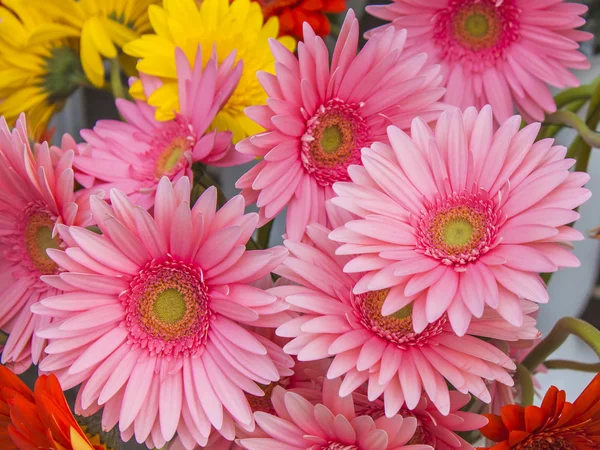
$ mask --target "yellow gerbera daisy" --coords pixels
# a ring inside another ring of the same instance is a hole
[[[279,21],[275,16],[265,22],[259,3],[246,0],[203,0],[199,5],[193,0],[164,0],[163,7],[154,5],[149,7],[149,17],[156,35],[147,35],[126,45],[124,51],[133,56],[141,58],[137,65],[139,72],[161,78],[164,84],[149,97],[148,102],[157,108],[156,119],[161,120],[171,120],[178,110],[177,77],[175,59],[175,48],[180,46],[190,61],[194,61],[200,43],[202,49],[203,65],[208,61],[212,48],[216,50],[218,61],[222,62],[232,51],[236,51],[236,60],[243,60],[243,71],[240,82],[230,99],[213,121],[212,127],[221,130],[229,130],[233,132],[235,142],[260,131],[259,127],[243,113],[246,107],[266,103],[266,94],[259,83],[256,74],[260,70],[274,73],[274,58],[268,46],[268,38],[277,38],[279,30]],[[288,36],[277,39],[292,51],[295,47],[295,40]],[[131,95],[140,99],[145,96],[138,82],[130,90]]]
[[[119,55],[118,49],[143,34],[151,31],[147,10],[149,5],[159,3],[161,0],[27,0],[29,5],[47,14],[52,18],[54,23],[47,23],[37,29],[34,35],[30,39],[29,43],[36,43],[45,42],[49,39],[76,37],[80,38],[80,53],[81,61],[85,74],[94,86],[99,87],[104,86],[105,74],[103,63],[103,58],[114,59]]]
[[[27,113],[30,136],[38,139],[43,135],[54,112],[62,108],[65,101],[77,87],[88,84],[79,62],[77,41],[65,39],[51,39],[42,44],[28,44],[29,40],[35,30],[46,22],[44,15],[21,0],[4,0],[5,7],[0,7],[0,113],[12,127],[21,112]]]

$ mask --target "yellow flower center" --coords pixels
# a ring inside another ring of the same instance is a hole
[[[60,248],[61,241],[58,236],[52,237],[54,222],[48,214],[44,212],[38,211],[28,217],[24,232],[25,248],[35,268],[43,275],[55,274],[58,269],[57,264],[48,256],[46,251],[51,248],[56,249]]]
[[[461,218],[456,218],[458,219],[451,220],[446,223],[443,229],[443,239],[448,245],[459,246],[463,246],[470,242],[473,235],[473,225],[468,220]]]
[[[176,289],[169,288],[158,294],[153,306],[153,311],[156,318],[160,321],[166,324],[173,324],[179,322],[185,315],[187,309],[185,299],[181,293]]]
[[[178,138],[173,143],[162,152],[157,160],[156,169],[156,176],[159,178],[166,174],[169,174],[176,166],[179,163],[185,152],[181,142],[178,141],[185,138]]]
[[[339,125],[333,125],[325,128],[322,132],[320,143],[322,150],[326,153],[335,153],[343,142],[343,135]]]

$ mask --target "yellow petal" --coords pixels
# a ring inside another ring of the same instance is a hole
[[[170,33],[167,24],[168,15],[166,11],[162,8],[157,5],[150,5],[148,9],[148,13],[149,19],[156,34],[164,37],[169,39]]]
[[[92,17],[85,23],[84,28],[90,29],[90,36],[95,47],[99,52],[103,56],[110,59],[116,58],[117,54],[117,50],[106,31],[102,23],[98,17]]]
[[[94,450],[87,440],[87,439],[82,436],[76,428],[70,427],[70,434],[71,444],[74,450]]]
[[[34,45],[47,43],[54,40],[72,37],[78,37],[80,33],[78,29],[73,27],[56,23],[45,23],[38,26],[30,36],[27,42],[28,45]]]
[[[122,48],[127,44],[135,40],[139,37],[135,32],[126,26],[119,23],[111,19],[103,18],[102,17],[101,21],[103,28],[106,32],[112,42],[113,42],[118,46]]]
[[[292,52],[294,52],[296,48],[296,41],[293,37],[289,36],[283,36],[278,39],[279,42],[285,47]]]
[[[104,83],[104,69],[101,57],[94,45],[92,35],[92,30],[85,24],[82,30],[80,45],[81,49],[80,50],[82,66],[87,77],[94,86],[98,87],[102,87]]]
[[[149,104],[157,108],[155,116],[157,120],[161,121],[172,120],[175,116],[175,112],[179,110],[177,91],[177,85],[174,81],[170,83],[167,83],[154,91],[148,100]]]
[[[146,98],[141,80],[137,80],[131,85],[129,89],[129,93],[134,99],[143,101],[147,99]]]

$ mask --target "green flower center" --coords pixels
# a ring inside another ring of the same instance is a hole
[[[453,246],[463,246],[469,243],[472,238],[474,230],[473,224],[467,220],[462,218],[458,218],[448,221],[445,225],[443,231],[443,239],[446,244]]]
[[[72,48],[66,47],[56,47],[51,50],[51,56],[45,59],[46,66],[45,75],[42,83],[45,91],[49,94],[49,99],[51,103],[59,102],[68,98],[78,87],[87,83],[86,78],[83,72],[79,56]]]
[[[179,322],[184,316],[187,310],[184,296],[176,289],[171,288],[165,290],[159,294],[157,296],[153,306],[153,312],[158,320],[166,324],[173,324]]]
[[[482,37],[486,36],[489,31],[489,22],[487,17],[482,14],[475,13],[467,17],[465,21],[464,26],[465,31],[474,37]]]
[[[339,148],[343,143],[343,135],[338,125],[334,125],[325,128],[322,132],[320,143],[321,147],[324,152],[329,154],[337,152]]]

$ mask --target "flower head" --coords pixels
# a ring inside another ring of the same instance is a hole
[[[28,0],[28,9],[34,9],[50,18],[54,23],[50,26],[42,26],[36,29],[32,39],[36,42],[44,42],[59,38],[68,39],[79,38],[79,50],[82,67],[89,81],[96,87],[103,87],[105,80],[105,72],[103,59],[116,59],[121,57],[120,52],[123,46],[151,30],[148,14],[148,5],[158,4],[161,0],[115,0],[108,2],[104,0],[90,0],[86,1],[70,0]]]
[[[93,445],[88,437],[76,421],[71,412],[63,394],[60,384],[54,375],[41,375],[36,381],[33,393],[14,373],[5,367],[0,365],[0,447],[4,450],[46,449],[83,450],[108,450],[104,445]]]
[[[301,39],[302,33],[303,23],[306,22],[311,26],[317,35],[324,37],[330,35],[330,20],[327,14],[343,13],[346,9],[346,0],[255,0],[260,4],[265,17],[277,16],[280,22],[281,34],[289,34]]]
[[[391,4],[367,6],[367,12],[390,23],[381,28],[393,27],[407,29],[407,50],[410,54],[425,52],[432,61],[441,65],[447,90],[444,100],[463,109],[473,105],[479,108],[489,103],[493,106],[495,119],[501,124],[513,114],[514,105],[528,119],[543,121],[545,112],[552,113],[557,109],[547,84],[557,87],[576,86],[580,83],[568,69],[586,69],[590,66],[585,56],[577,51],[579,42],[590,39],[593,35],[575,29],[586,22],[580,16],[586,12],[588,6],[559,0],[439,0],[395,0]],[[370,31],[367,35],[372,36],[377,30]]]
[[[153,205],[156,187],[164,175],[175,181],[183,176],[193,177],[192,164],[197,162],[215,166],[228,166],[246,162],[251,158],[236,152],[232,144],[230,132],[207,132],[208,127],[222,106],[228,99],[238,83],[242,70],[242,62],[234,63],[235,54],[231,54],[219,67],[214,52],[204,68],[201,62],[203,53],[199,47],[193,69],[181,49],[176,49],[175,56],[179,76],[177,82],[181,108],[174,119],[160,122],[155,119],[155,108],[142,101],[131,102],[121,99],[116,100],[117,108],[127,122],[108,120],[99,121],[92,130],[83,130],[81,134],[88,143],[80,147],[80,155],[75,156],[74,165],[81,172],[77,174],[78,181],[86,187],[100,188],[108,192],[113,188],[121,189],[135,204],[148,208]],[[157,82],[142,75],[143,85],[148,96],[157,88]]]
[[[489,449],[496,450],[511,450],[592,449],[600,447],[600,373],[592,381],[574,403],[566,402],[566,393],[553,386],[548,390],[540,406],[530,406],[508,405],[503,407],[499,415],[486,415],[490,422],[481,430],[485,437],[497,443]]]
[[[483,380],[497,380],[511,386],[513,382],[507,371],[516,367],[507,355],[478,336],[509,340],[537,336],[534,319],[527,317],[523,326],[519,328],[509,325],[491,309],[487,309],[479,320],[473,320],[465,335],[460,337],[453,332],[446,314],[428,325],[422,303],[394,308],[397,299],[402,298],[398,288],[379,290],[356,295],[354,291],[360,275],[342,272],[348,257],[335,255],[338,245],[327,239],[328,230],[318,225],[310,225],[306,231],[314,246],[288,240],[284,242],[291,254],[275,272],[299,285],[280,287],[278,292],[294,309],[303,314],[276,329],[279,336],[294,338],[283,349],[290,354],[297,355],[299,362],[335,357],[326,375],[331,379],[345,374],[339,393],[343,398],[368,381],[368,397],[371,402],[384,395],[386,417],[393,417],[405,403],[408,409],[416,408],[421,398],[421,392],[425,391],[442,414],[448,414],[451,405],[446,380],[462,393],[472,393],[486,402],[490,402],[490,395]],[[536,310],[535,304],[524,302],[523,307],[530,313]]]
[[[2,61],[0,68],[0,77],[3,81],[0,87],[0,115],[4,116],[9,125],[13,126],[21,113],[26,113],[28,118],[29,135],[35,139],[41,141],[52,115],[63,107],[66,100],[78,86],[87,83],[77,53],[77,43],[71,39],[50,39],[40,43],[33,41],[34,32],[41,28],[53,26],[46,16],[26,3],[19,0],[6,0],[0,8],[0,57]]]
[[[338,183],[333,187],[339,197],[332,199],[333,203],[359,216],[333,232],[329,237],[344,244],[336,251],[341,255],[357,255],[343,269],[349,273],[366,272],[354,289],[355,296],[393,287],[393,294],[383,307],[385,315],[409,306],[423,315],[414,323],[417,333],[446,316],[457,335],[464,335],[473,316],[481,318],[486,304],[514,326],[521,327],[523,319],[521,298],[541,303],[548,302],[548,294],[539,272],[555,272],[559,267],[575,267],[580,264],[568,247],[571,241],[583,238],[582,234],[567,225],[580,217],[573,209],[587,200],[591,193],[582,187],[589,179],[588,174],[569,172],[574,160],[565,158],[566,150],[547,139],[535,142],[540,125],[532,124],[519,131],[521,118],[515,115],[494,132],[491,107],[486,106],[479,113],[473,108],[442,113],[434,132],[419,118],[412,122],[411,137],[393,126],[388,129],[391,146],[376,143],[362,152],[363,167],[352,167],[349,172],[353,183]]]
[[[219,62],[223,62],[235,49],[237,61],[243,61],[243,70],[239,84],[225,106],[212,122],[212,128],[221,131],[232,130],[235,142],[260,130],[244,113],[245,107],[263,103],[266,97],[255,75],[258,70],[273,71],[274,60],[268,51],[267,43],[269,38],[276,38],[279,32],[279,22],[275,16],[265,22],[259,4],[248,0],[205,0],[197,3],[193,0],[183,0],[176,2],[165,2],[163,7],[152,5],[149,10],[155,34],[145,35],[125,46],[125,52],[141,60],[137,64],[138,72],[158,77],[163,81],[163,85],[152,93],[147,102],[156,107],[156,119],[161,120],[172,119],[181,107],[177,94],[177,82],[178,76],[174,56],[176,47],[182,48],[189,61],[194,61],[200,44],[204,50],[202,64],[206,65],[210,55],[207,50],[214,48]],[[280,37],[279,42],[290,50],[294,49],[295,43],[292,37]],[[145,96],[140,84],[134,84],[131,90],[133,96],[140,99]],[[177,33],[169,30],[185,29],[185,33]]]
[[[402,407],[399,414],[404,417],[414,417],[417,421],[417,429],[408,444],[415,445],[430,445],[436,450],[451,450],[456,449],[473,450],[472,446],[456,433],[477,430],[488,423],[486,418],[478,414],[460,410],[469,403],[471,396],[457,391],[450,391],[450,407],[448,415],[442,415],[426,394],[422,396],[418,404],[412,411]],[[357,413],[367,415],[376,418],[384,415],[384,404],[381,400],[369,401],[368,395],[365,388],[361,387],[353,395]]]
[[[216,189],[208,188],[190,210],[190,182],[185,176],[173,184],[164,176],[158,186],[152,217],[145,209],[135,206],[122,192],[111,190],[111,207],[94,195],[90,200],[92,212],[103,235],[77,227],[61,228],[61,238],[70,242],[70,249],[51,255],[64,271],[44,278],[48,284],[64,287],[65,294],[46,299],[33,311],[43,317],[51,316],[55,321],[37,333],[50,341],[40,369],[55,372],[66,390],[82,382],[76,410],[87,416],[103,407],[103,427],[110,430],[118,421],[122,439],[129,440],[134,434],[137,441],[161,448],[178,432],[191,448],[196,444],[205,445],[213,427],[232,440],[236,424],[250,430],[254,427],[251,410],[244,392],[259,396],[263,393],[256,383],[267,385],[280,379],[282,367],[289,371],[290,364],[275,364],[272,353],[255,333],[246,330],[242,325],[272,326],[273,316],[285,313],[285,304],[274,295],[249,285],[268,273],[285,258],[287,251],[281,247],[258,251],[246,251],[245,244],[256,228],[257,214],[244,214],[244,198],[234,197],[216,213]]]
[[[296,393],[286,391],[280,388],[274,392],[274,413],[256,412],[255,417],[257,422],[269,437],[241,439],[240,444],[248,450],[262,450],[280,448],[318,450],[418,450],[434,450],[431,446],[425,445],[413,447],[410,442],[417,429],[417,419],[413,417],[403,417],[399,415],[388,417],[357,412],[352,396],[337,397],[341,379],[325,380],[321,403],[315,405]]]
[[[11,131],[4,120],[0,121],[0,209],[0,285],[4,289],[0,295],[0,328],[10,334],[2,353],[2,363],[11,365],[18,374],[25,371],[31,363],[37,364],[42,356],[45,341],[35,335],[35,331],[48,323],[50,319],[33,316],[29,307],[46,297],[58,294],[60,290],[41,281],[39,277],[58,273],[59,267],[48,255],[67,244],[57,233],[57,228],[62,224],[86,225],[92,216],[81,207],[85,203],[82,198],[76,199],[73,189],[74,180],[72,167],[73,151],[60,152],[57,148],[49,148],[47,143],[36,145],[34,152],[30,147],[25,119],[22,115],[17,122],[15,129]]]
[[[356,55],[358,43],[358,23],[352,11],[348,11],[330,65],[328,51],[323,40],[306,24],[304,28],[304,41],[298,44],[298,58],[275,41],[270,44],[276,59],[276,76],[264,73],[258,75],[269,97],[266,105],[248,108],[247,115],[267,130],[238,143],[237,150],[264,159],[238,180],[236,184],[248,201],[255,202],[260,209],[261,223],[270,221],[287,205],[286,231],[289,238],[300,241],[308,224],[313,222],[327,225],[324,202],[333,196],[332,183],[349,180],[347,169],[351,164],[360,164],[360,149],[376,141],[387,140],[385,129],[390,123],[405,128],[416,115],[431,121],[438,117],[440,106],[435,102],[444,94],[439,85],[438,67],[425,65],[426,55],[407,57],[403,51],[406,37],[405,32],[391,29],[375,37]]]

